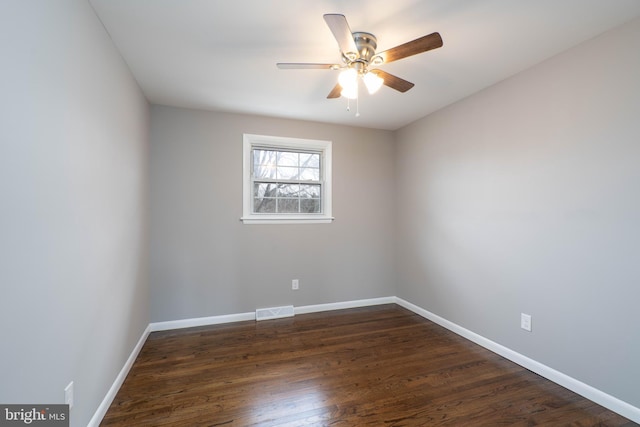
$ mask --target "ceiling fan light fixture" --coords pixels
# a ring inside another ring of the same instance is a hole
[[[406,92],[412,88],[414,84],[375,67],[439,48],[443,46],[442,38],[437,31],[376,54],[377,44],[377,39],[374,34],[367,32],[352,32],[344,15],[331,13],[322,16],[338,44],[341,55],[342,63],[276,63],[279,69],[328,69],[336,71],[343,70],[338,77],[338,82],[328,94],[326,99],[335,99],[341,96],[358,100],[359,81],[361,77],[370,94],[374,94],[383,85],[402,93]]]
[[[340,73],[338,78],[338,82],[342,88],[341,95],[350,99],[354,99],[357,98],[357,84],[358,74],[356,70],[352,68],[348,68]]]
[[[338,81],[343,88],[354,88],[357,84],[357,80],[358,74],[356,70],[352,68],[347,68],[339,74]]]
[[[369,93],[369,94],[373,94],[377,92],[383,84],[384,80],[375,73],[371,72],[368,72],[364,75],[363,80]]]
[[[357,84],[356,86],[348,88],[342,88],[341,95],[342,96],[349,99],[357,99],[358,97],[358,89]]]

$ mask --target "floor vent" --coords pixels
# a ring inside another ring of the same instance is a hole
[[[294,308],[291,304],[290,306],[275,307],[258,309],[256,311],[256,321],[267,320],[294,316]]]

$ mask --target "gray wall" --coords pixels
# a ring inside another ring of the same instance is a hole
[[[298,306],[394,295],[394,230],[393,215],[394,161],[393,134],[389,132],[315,123],[153,106],[151,114],[151,321],[164,321],[253,311],[257,308],[292,304]],[[336,219],[332,224],[274,225],[245,225],[239,219],[242,213],[242,133],[333,140],[333,213]],[[291,279],[300,279],[300,291],[291,291]]]
[[[147,258],[147,180],[149,107],[126,66],[86,0],[3,0],[0,4],[0,58],[2,102],[0,106],[0,334],[0,403],[64,403],[64,387],[72,380],[75,384],[75,405],[71,413],[72,426],[86,426],[149,322]]]
[[[640,286],[640,20],[633,21],[398,131],[397,139],[398,296],[488,338],[640,408],[640,323],[637,318]],[[527,333],[519,328],[520,312],[533,315],[533,333]]]

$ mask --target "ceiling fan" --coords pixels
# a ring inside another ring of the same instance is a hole
[[[358,78],[362,79],[370,94],[375,93],[383,84],[400,92],[405,92],[412,88],[415,84],[376,68],[371,68],[444,46],[440,33],[435,32],[376,54],[377,40],[373,34],[366,32],[352,32],[344,15],[340,14],[325,14],[324,19],[338,43],[342,56],[342,64],[304,63],[277,63],[277,67],[281,69],[319,69],[342,70],[338,78],[338,82],[326,98],[339,98],[341,95],[349,99],[356,99],[358,95]]]

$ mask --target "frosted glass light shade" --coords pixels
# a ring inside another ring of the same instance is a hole
[[[341,95],[350,99],[354,99],[357,98],[358,72],[354,69],[350,68],[340,73],[338,80],[339,83],[342,88]]]
[[[380,88],[384,82],[384,80],[376,74],[371,72],[366,72],[368,73],[364,75],[363,79],[369,93],[372,94],[376,93]]]
[[[344,97],[350,99],[355,99],[358,97],[358,93],[357,86],[354,88],[348,88],[350,89],[344,88],[342,89],[341,94]]]

